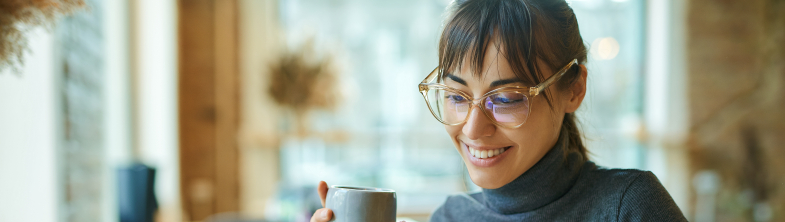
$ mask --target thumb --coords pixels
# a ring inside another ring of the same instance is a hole
[[[330,209],[325,208],[317,210],[311,218],[310,222],[327,222],[332,219],[332,212]]]

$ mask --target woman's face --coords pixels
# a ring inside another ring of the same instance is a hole
[[[475,108],[471,110],[467,121],[463,124],[451,126],[445,125],[447,131],[464,161],[473,182],[480,187],[487,189],[496,189],[512,181],[529,169],[542,158],[557,141],[564,113],[575,111],[577,105],[573,104],[573,93],[559,93],[555,84],[548,87],[553,96],[553,109],[549,105],[542,94],[530,99],[531,112],[525,124],[518,128],[513,129],[496,126],[480,109]],[[492,41],[486,51],[482,74],[478,77],[473,76],[469,65],[462,65],[459,72],[454,71],[450,73],[453,77],[444,79],[444,84],[467,93],[476,99],[488,92],[497,88],[509,86],[529,86],[516,81],[502,85],[491,87],[492,83],[501,80],[517,80],[507,60],[499,51]],[[473,157],[469,149],[489,151],[504,149],[501,154],[488,158]],[[543,63],[539,63],[540,71],[546,79],[554,73]],[[583,80],[585,84],[585,72],[582,71]],[[580,93],[580,101],[584,96]],[[467,59],[463,64],[469,64]]]

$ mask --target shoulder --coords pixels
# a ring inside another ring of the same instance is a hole
[[[637,203],[640,198],[651,197],[672,199],[668,193],[657,178],[652,172],[633,169],[611,169],[597,168],[592,174],[593,179],[599,189],[616,194],[622,203]]]
[[[477,192],[474,193],[462,193],[448,196],[444,203],[433,212],[429,221],[433,222],[446,221],[460,221],[466,218],[453,218],[456,217],[461,217],[462,213],[472,211],[483,206],[476,198],[481,198],[481,194]]]
[[[617,194],[619,199],[623,202],[634,202],[643,195],[650,195],[654,197],[666,197],[670,200],[670,196],[657,178],[652,172],[633,169],[614,169],[596,168],[590,177],[597,188],[612,193]]]
[[[616,210],[618,221],[686,221],[682,213],[675,203],[670,195],[657,178],[652,172],[632,169],[613,169],[597,168],[588,174],[595,184],[596,189],[612,198],[612,209]]]
[[[622,195],[638,177],[650,175],[656,179],[652,173],[648,171],[643,171],[635,169],[611,169],[597,166],[592,162],[590,161],[585,164],[580,176],[576,185],[579,189],[576,190],[583,196],[590,192],[593,200],[597,197],[603,197],[604,201],[611,201],[607,198],[615,199],[619,199]]]
[[[588,171],[588,176],[594,179],[601,179],[601,181],[608,183],[628,183],[634,180],[641,175],[652,172],[633,169],[621,169],[615,168],[611,169],[597,166],[592,163],[593,167]]]
[[[677,206],[668,192],[653,173],[646,171],[635,177],[624,191],[620,204],[618,217],[620,221],[634,221],[649,220],[653,219],[657,221],[687,221]]]

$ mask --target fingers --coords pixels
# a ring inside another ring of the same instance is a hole
[[[332,217],[332,212],[331,210],[326,208],[322,208],[322,209],[317,210],[312,217],[310,221],[311,222],[328,222]]]
[[[322,209],[317,210],[314,214],[311,219],[311,222],[328,222],[332,217],[332,212],[331,210],[326,208],[322,208]],[[317,189],[319,194],[320,199],[323,207],[326,207],[325,202],[328,189],[328,185],[324,181],[320,181]]]
[[[328,189],[328,186],[325,181],[320,181],[318,187],[317,191],[318,189],[319,196],[321,200],[322,206],[325,207],[325,202]]]

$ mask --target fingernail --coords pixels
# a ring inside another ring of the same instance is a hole
[[[325,209],[323,209],[321,215],[322,218],[327,219],[328,215],[328,211]]]

